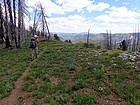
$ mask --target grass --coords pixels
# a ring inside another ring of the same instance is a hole
[[[140,88],[140,82],[139,75],[140,77],[139,70],[140,64],[139,60],[140,58],[138,57],[136,62],[132,63],[129,61],[118,58],[119,54],[124,53],[121,51],[113,51],[108,52],[107,50],[99,49],[94,49],[94,46],[86,47],[82,44],[72,44],[63,42],[59,42],[53,41],[55,42],[47,42],[40,45],[41,50],[47,44],[47,48],[38,59],[31,67],[31,71],[27,74],[24,80],[22,91],[24,91],[25,95],[19,97],[19,101],[22,105],[23,99],[26,103],[26,98],[31,99],[33,104],[37,104],[41,103],[43,105],[60,105],[64,104],[71,105],[83,105],[106,104],[116,104],[110,96],[116,94],[113,96],[114,100],[118,100],[119,104],[133,104],[137,105],[140,104],[140,92],[139,94]],[[0,75],[1,75],[0,79],[1,83],[6,84],[0,90],[6,89],[6,92],[1,94],[4,96],[8,96],[10,91],[15,88],[13,83],[21,76],[20,72],[22,73],[28,65],[30,61],[26,59],[28,57],[23,55],[24,54],[31,53],[29,49],[25,51],[19,50],[19,54],[23,53],[20,59],[19,56],[16,58],[11,57],[11,59],[3,58],[4,62],[3,63],[4,66],[0,69],[1,70]],[[99,99],[104,101],[104,97],[109,97],[106,99],[107,103],[99,102]],[[15,62],[22,66],[16,66],[16,63],[13,67],[10,63],[14,64]],[[1,49],[4,51],[10,53],[10,51],[5,49]],[[28,92],[32,96],[27,97]],[[23,59],[27,62],[22,63]],[[13,62],[10,62],[12,58]],[[13,55],[14,57],[14,52]]]
[[[11,91],[15,88],[15,81],[19,78],[29,65],[31,61],[30,62],[31,56],[31,49],[24,48],[22,49],[6,49],[0,48],[0,59],[1,57],[0,62],[0,99],[9,95]],[[44,48],[45,44],[43,43],[41,43],[40,46],[40,51]]]

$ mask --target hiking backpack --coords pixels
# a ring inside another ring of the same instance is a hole
[[[36,43],[35,39],[31,39],[30,46],[30,48],[36,48]]]

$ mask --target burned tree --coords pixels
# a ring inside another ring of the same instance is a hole
[[[21,47],[21,41],[20,43],[21,39],[21,7],[22,9],[21,4],[21,0],[18,0],[18,47]]]
[[[48,24],[45,17],[47,17],[47,15],[45,15],[44,10],[41,4],[40,5],[41,12],[42,22],[43,26],[44,24],[43,31],[44,31],[45,26],[47,29],[48,35],[48,39],[50,42],[51,38],[49,29]]]
[[[35,11],[34,20],[34,21],[30,35],[31,33],[33,35],[37,33],[37,28],[41,28],[41,36],[48,39],[49,40],[51,40],[50,32],[49,29],[48,24],[46,20],[46,17],[48,17],[47,14],[46,16],[43,8],[41,4],[37,5],[37,7]],[[48,36],[47,38],[46,32],[47,30]]]
[[[137,40],[137,51],[140,52],[140,39],[139,28],[139,24],[138,22],[138,27]]]
[[[18,0],[18,47],[21,48],[22,46],[22,41],[24,38],[24,34],[25,28],[24,19],[25,15],[28,16],[29,16],[29,14],[26,8],[26,5],[25,0]]]
[[[0,35],[1,41],[3,44],[4,40],[4,35],[3,22],[4,22],[2,10],[2,4],[0,2],[0,15],[1,13],[0,18]]]
[[[13,0],[13,11],[14,17],[13,15],[14,19],[13,26],[13,32],[15,41],[15,45],[17,48],[18,44],[17,46],[17,40],[16,27],[16,0]]]
[[[110,29],[110,33],[109,42],[109,50],[112,50],[112,38],[111,31]]]
[[[11,0],[7,0],[8,9],[10,20],[10,34],[12,41],[14,40],[14,36],[13,25],[13,18],[11,5]]]
[[[89,47],[89,38],[90,26],[88,30],[87,41],[87,47]]]
[[[10,41],[8,31],[8,17],[7,13],[8,15],[7,10],[6,0],[4,0],[4,4],[5,12],[5,21],[4,19],[5,32],[6,36],[5,41],[6,48],[10,47]]]
[[[107,29],[106,31],[106,34],[104,36],[105,40],[105,44],[104,45],[106,49],[111,50],[112,50],[112,40],[111,29],[110,31],[110,35]]]

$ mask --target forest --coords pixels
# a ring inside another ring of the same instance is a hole
[[[30,15],[30,13],[28,12],[25,0],[2,0],[2,3],[0,3],[0,38],[1,43],[5,43],[5,47],[7,48],[11,47],[18,48],[26,47],[23,45],[26,45],[28,39],[32,37],[36,34],[41,38],[45,38],[49,40],[50,40],[50,34],[48,24],[46,20],[46,16],[47,16],[44,12],[44,10],[41,4],[38,4],[36,7],[34,18],[34,21],[33,26],[28,26],[28,28],[26,27],[25,22],[26,17],[31,18]]]

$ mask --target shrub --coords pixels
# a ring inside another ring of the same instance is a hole
[[[59,67],[54,67],[52,70],[52,74],[55,75],[60,76],[61,75],[61,71]]]
[[[35,90],[35,86],[34,88],[31,83],[28,81],[29,82],[25,82],[23,85],[22,90],[29,92],[33,92],[31,91]]]
[[[117,50],[113,52],[109,55],[112,57],[116,57],[120,55],[119,54],[123,51],[119,50]]]
[[[96,79],[100,79],[103,78],[104,72],[104,68],[102,67],[103,68],[99,69],[94,68],[93,74]]]
[[[100,49],[101,49],[101,46],[99,45],[95,48]]]
[[[94,105],[96,101],[96,96],[88,94],[77,94],[74,96],[74,100],[76,104],[77,105]]]
[[[18,79],[21,75],[21,72],[19,71],[17,72],[12,73],[11,78],[11,80],[15,80],[14,81]]]
[[[45,92],[40,91],[36,90],[34,91],[33,92],[33,96],[39,99],[43,98],[45,96]]]
[[[87,87],[87,85],[84,81],[83,79],[79,79],[75,81],[72,87],[72,90],[77,90]]]
[[[0,98],[2,98],[9,95],[10,91],[15,88],[15,86],[14,81],[13,81],[9,79],[5,80],[0,83]]]
[[[121,43],[122,50],[125,51],[127,50],[127,44],[125,40],[124,39]]]
[[[71,70],[76,70],[77,68],[75,64],[71,63],[68,64],[68,69]]]
[[[42,79],[47,82],[50,82],[50,76],[48,74],[44,74],[43,76],[42,74]]]
[[[84,47],[88,47],[88,44],[86,43],[83,44]]]
[[[87,48],[89,47],[90,48],[95,48],[95,45],[91,43],[90,44],[84,43],[83,46]]]
[[[95,48],[95,45],[91,43],[89,45],[90,48]]]
[[[54,34],[55,41],[56,40],[60,40],[60,39],[57,34]]]
[[[54,94],[52,95],[53,99],[55,99],[58,103],[62,105],[63,104],[67,102],[69,98],[68,94],[62,93],[60,94]]]

